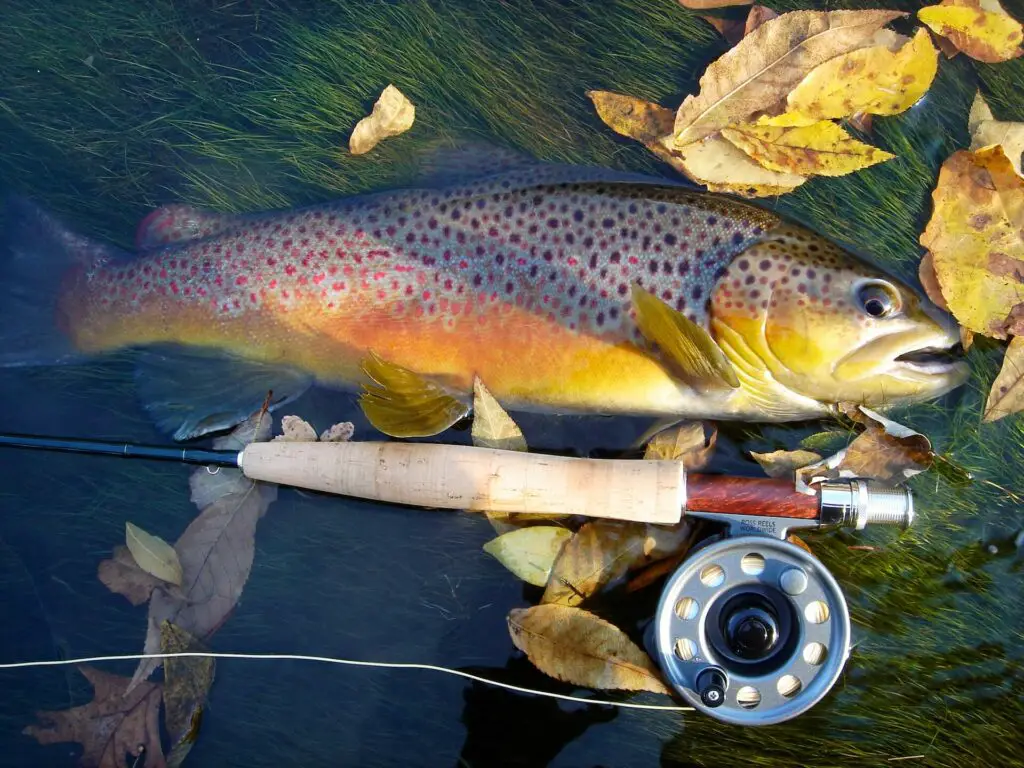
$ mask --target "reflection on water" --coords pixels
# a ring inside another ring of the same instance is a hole
[[[336,151],[371,94],[392,79],[421,103],[423,135],[470,130],[547,157],[669,172],[598,123],[582,93],[605,87],[677,104],[724,45],[703,23],[681,13],[675,1],[592,4],[571,2],[405,3],[230,4],[213,11],[202,3],[74,1],[60,5],[40,2],[7,10],[0,40],[11,64],[0,94],[0,187],[30,195],[92,233],[124,242],[150,206],[173,199],[242,210],[305,202],[389,182],[401,174],[403,147],[384,144],[374,161],[350,163]],[[1020,592],[1020,506],[997,487],[977,481],[963,488],[931,472],[914,479],[919,521],[906,535],[886,531],[811,537],[811,544],[841,582],[850,603],[857,645],[840,685],[807,716],[768,730],[738,730],[698,716],[640,713],[552,702],[423,672],[360,670],[286,662],[221,662],[201,736],[186,765],[791,765],[881,765],[902,756],[912,765],[1020,764],[1024,614]],[[255,564],[241,601],[212,644],[216,650],[308,653],[447,665],[521,685],[568,691],[511,652],[505,621],[508,610],[537,600],[479,548],[493,535],[486,521],[466,515],[394,509],[285,491],[258,526]],[[96,566],[123,537],[126,520],[173,541],[193,516],[185,467],[7,452],[0,457],[1,660],[138,652],[145,633],[145,611],[108,592],[96,578]],[[973,67],[961,57],[943,63],[928,99],[904,116],[876,122],[875,141],[900,154],[900,162],[803,189],[778,201],[779,208],[912,278],[937,164],[965,140],[964,117],[979,78],[999,115],[1021,120],[1024,66]],[[129,355],[87,366],[48,371],[0,371],[1,430],[159,441],[134,399]],[[971,352],[972,382],[952,397],[898,415],[977,477],[1021,494],[1024,432],[1015,417],[981,427],[977,417],[1000,358],[995,346],[981,340]],[[5,672],[0,675],[0,765],[73,765],[73,745],[41,747],[20,733],[35,712],[88,701],[88,684],[73,668]],[[624,420],[520,418],[535,449],[609,452],[624,449],[647,425]],[[713,470],[757,474],[743,451],[791,447],[822,425],[724,428]],[[358,439],[372,434],[349,397],[315,390],[292,409],[319,427],[352,418]],[[639,633],[657,598],[612,595],[601,608]],[[108,669],[130,675],[131,661]]]

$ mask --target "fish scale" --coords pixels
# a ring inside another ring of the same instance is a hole
[[[377,195],[368,200],[328,205],[285,214],[246,219],[207,217],[179,206],[161,210],[140,227],[139,244],[164,247],[133,264],[102,268],[90,276],[89,288],[98,294],[100,307],[122,314],[140,311],[154,298],[173,297],[176,303],[207,305],[226,324],[253,311],[287,312],[313,308],[320,313],[347,313],[363,299],[383,303],[399,313],[433,319],[453,331],[459,316],[472,316],[479,308],[498,301],[517,305],[576,331],[605,336],[621,334],[631,314],[629,285],[637,282],[698,323],[706,325],[711,287],[724,273],[729,258],[761,235],[763,218],[732,219],[700,197],[674,189],[652,196],[652,190],[590,183],[573,183],[502,190],[500,184],[475,184],[441,193],[425,191]],[[200,239],[179,246],[174,240],[183,232]]]

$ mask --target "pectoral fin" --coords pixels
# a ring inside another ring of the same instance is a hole
[[[363,370],[373,383],[364,385],[360,401],[361,408],[373,426],[383,433],[397,438],[426,437],[435,435],[450,427],[468,414],[471,406],[452,395],[440,385],[429,381],[413,371],[383,360],[372,353],[363,363]]]
[[[648,341],[655,343],[670,360],[675,371],[688,384],[702,390],[724,387],[738,388],[740,384],[736,374],[727,358],[711,336],[701,327],[638,285],[632,284],[632,298],[636,313],[636,322],[641,332]]]

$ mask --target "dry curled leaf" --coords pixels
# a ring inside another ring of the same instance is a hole
[[[153,590],[161,581],[138,566],[127,546],[119,544],[114,550],[111,558],[102,561],[99,566],[97,576],[104,585],[113,592],[124,595],[135,607],[148,601]]]
[[[988,63],[1006,62],[1024,54],[1024,50],[1021,46],[1024,30],[1018,21],[1006,13],[997,0],[944,0],[940,4],[923,7],[917,12],[918,19],[937,34],[945,38],[958,49],[974,59]]]
[[[198,735],[198,730],[208,693],[214,679],[215,661],[212,657],[175,657],[164,659],[164,686],[165,724],[173,745],[168,757],[169,767],[179,766],[190,751]],[[161,626],[161,637],[160,652],[166,654],[189,652],[205,652],[209,650],[193,636],[178,626],[165,620]]]
[[[94,690],[93,699],[87,704],[60,711],[41,711],[36,713],[38,723],[26,727],[22,732],[44,745],[67,742],[78,742],[83,748],[79,763],[84,768],[130,768],[136,760],[128,761],[127,754],[137,758],[144,753],[146,768],[167,768],[160,737],[159,716],[161,697],[161,684],[145,682],[127,693],[128,678],[85,666],[78,666],[79,671],[89,680]]]
[[[179,586],[182,582],[182,569],[177,553],[166,541],[143,530],[130,522],[126,522],[126,544],[136,564],[144,571],[162,581]]]
[[[273,441],[292,442],[317,442],[317,435],[315,429],[307,422],[297,416],[291,415],[284,415],[281,421],[282,434],[273,438]]]
[[[699,471],[708,465],[716,446],[718,431],[715,425],[702,422],[687,422],[657,433],[646,445],[644,459],[682,461],[686,471]]]
[[[509,531],[484,544],[483,550],[493,556],[520,579],[534,586],[544,587],[547,583],[554,563],[566,541],[574,534],[571,530],[557,526],[533,526]]]
[[[669,694],[658,670],[648,655],[617,627],[584,610],[561,605],[540,605],[522,609],[513,609],[508,615],[508,625],[512,641],[539,670],[556,679],[576,685],[597,689],[645,691]]]
[[[877,45],[855,50],[827,61],[811,71],[787,97],[787,111],[801,115],[811,120],[849,118],[856,114],[869,115],[893,115],[903,112],[918,102],[931,85],[938,70],[938,54],[926,30],[920,28],[913,38],[896,51],[885,45]]]
[[[959,150],[943,163],[933,195],[933,212],[919,241],[931,254],[936,279],[949,310],[962,326],[974,332],[1002,339],[1024,332],[1021,313],[1024,308],[1024,179],[1017,175],[1001,146],[995,146],[973,152]]]
[[[742,124],[722,129],[721,134],[766,169],[779,173],[790,173],[806,175],[841,176],[892,159],[894,155],[856,140],[835,123],[825,120],[804,126],[784,127],[768,125]]]
[[[415,106],[393,85],[389,84],[382,92],[369,115],[363,118],[356,126],[350,138],[349,146],[351,154],[358,155],[368,152],[384,139],[404,133],[412,127],[415,117]]]
[[[991,387],[983,413],[983,422],[996,421],[1008,415],[1024,410],[1024,336],[1016,336],[1011,339],[1004,356],[1001,368]]]
[[[820,455],[811,451],[803,450],[778,450],[764,453],[751,452],[751,456],[757,461],[768,476],[774,478],[792,477],[797,469],[810,465],[823,459]]]
[[[686,97],[676,114],[674,147],[680,149],[734,123],[745,121],[757,112],[768,109],[781,100],[813,69],[828,60],[869,43],[875,33],[889,22],[907,14],[888,10],[866,10],[862,11],[796,11],[783,14],[762,24],[709,66],[701,78],[699,94]]]

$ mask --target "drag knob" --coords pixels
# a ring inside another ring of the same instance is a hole
[[[718,707],[724,702],[726,689],[728,684],[727,678],[722,671],[716,668],[709,668],[701,673],[696,680],[697,690],[704,705],[710,708]]]

